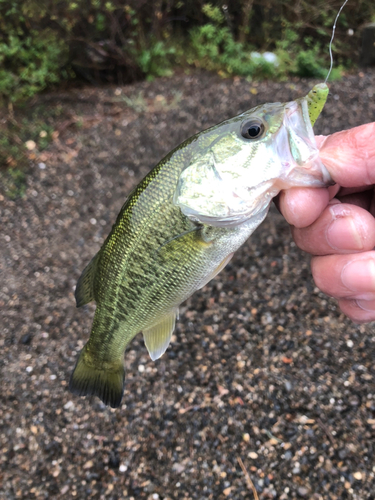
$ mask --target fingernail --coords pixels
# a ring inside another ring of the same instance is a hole
[[[329,201],[328,205],[330,206],[337,205],[341,204],[341,203],[338,199],[334,198],[333,198]]]
[[[350,262],[343,268],[341,275],[342,283],[350,290],[357,292],[375,292],[375,261],[372,259],[364,259]]]
[[[362,237],[353,219],[350,215],[350,210],[344,207],[340,204],[330,206],[331,215],[333,215],[334,219],[327,229],[326,236],[328,241],[332,248],[340,250],[356,251],[363,250],[364,247]]]
[[[375,310],[375,301],[371,300],[369,301],[363,300],[357,300],[355,301],[358,307],[367,312],[374,312]]]

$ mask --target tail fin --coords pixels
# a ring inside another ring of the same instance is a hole
[[[120,406],[123,394],[125,373],[123,359],[114,362],[108,365],[108,369],[97,369],[94,365],[94,361],[85,346],[80,355],[74,370],[70,378],[69,389],[72,393],[79,396],[94,395],[99,397],[105,405],[109,405],[114,408]]]

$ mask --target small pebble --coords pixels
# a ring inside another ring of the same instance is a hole
[[[294,467],[292,471],[293,474],[299,474],[300,472],[301,471],[299,462],[296,462],[294,465]]]
[[[66,410],[70,410],[74,409],[74,405],[73,401],[69,401],[64,405],[64,409]]]
[[[29,345],[31,342],[32,338],[32,334],[30,333],[26,333],[21,337],[20,342],[25,345]]]
[[[31,151],[32,150],[36,148],[36,144],[35,141],[31,140],[29,140],[25,142],[25,145],[27,149]]]
[[[300,497],[304,498],[308,496],[309,492],[309,490],[305,487],[299,487],[297,491]]]

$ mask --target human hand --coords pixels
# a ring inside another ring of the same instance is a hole
[[[278,202],[281,212],[292,227],[292,235],[297,245],[314,256],[311,262],[312,273],[317,286],[325,293],[336,298],[341,309],[348,317],[357,322],[375,321],[375,152],[375,122],[349,130],[340,132],[327,137],[319,136],[315,138],[320,149],[320,157],[337,184],[327,189],[296,188],[281,192]]]

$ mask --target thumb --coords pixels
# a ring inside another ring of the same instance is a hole
[[[339,132],[323,138],[318,136],[317,139],[320,149],[320,156],[324,164],[327,168],[333,179],[336,183],[344,187],[355,187],[375,184],[375,122],[348,130]]]

